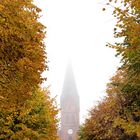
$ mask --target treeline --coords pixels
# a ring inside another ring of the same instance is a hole
[[[116,55],[121,57],[121,65],[118,69],[116,73],[111,79],[107,86],[107,91],[106,89],[107,94],[106,98],[97,105],[97,106],[90,110],[89,115],[85,122],[81,127],[79,134],[79,139],[82,140],[140,140],[140,0],[109,0],[107,5],[113,7],[113,5],[118,5],[114,7],[113,15],[117,18],[116,28],[115,26],[114,31],[114,37],[120,40],[120,41],[113,44],[108,44],[108,46],[116,50]],[[102,10],[106,10],[105,8]]]
[[[34,5],[32,0],[0,0],[0,140],[57,140],[57,113],[58,111],[56,107],[55,100],[51,98],[48,89],[45,90],[41,89],[39,85],[45,80],[41,76],[42,72],[47,69],[47,57],[45,51],[45,46],[43,40],[45,36],[45,28],[39,21],[41,9]]]

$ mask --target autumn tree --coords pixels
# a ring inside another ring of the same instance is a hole
[[[121,65],[118,69],[117,73],[112,78],[110,82],[107,86],[107,92],[108,96],[107,100],[103,100],[99,105],[91,110],[89,118],[85,122],[81,129],[80,135],[82,140],[87,140],[94,139],[98,140],[103,139],[116,139],[120,140],[127,139],[133,139],[137,140],[140,139],[140,69],[140,12],[140,0],[110,0],[107,2],[107,6],[115,7],[114,8],[113,14],[117,19],[116,27],[114,29],[114,37],[120,41],[113,44],[108,44],[109,47],[116,49],[117,55],[121,57]],[[111,131],[115,129],[117,128],[117,131]],[[110,118],[107,120],[104,118]],[[116,136],[118,137],[111,137]]]
[[[0,108],[0,139],[3,140],[22,140],[26,139],[31,140],[56,140],[57,138],[57,124],[58,120],[57,119],[57,115],[58,111],[56,107],[55,99],[50,98],[50,96],[48,90],[43,90],[39,89],[34,92],[32,98],[28,100],[24,106],[13,111],[9,110],[6,110],[2,108]]]
[[[124,98],[120,88],[117,87],[122,84],[124,82],[124,78],[126,74],[122,70],[118,70],[115,75],[111,78],[110,83],[107,84],[107,88],[106,91],[108,95],[101,101],[99,102],[97,106],[93,107],[89,112],[88,118],[86,119],[84,123],[81,127],[79,135],[81,137],[78,139],[83,140],[122,140],[126,139],[129,140],[133,139],[137,140],[137,138],[136,134],[130,134],[126,132],[123,126],[122,126],[117,122],[121,112],[119,112],[123,109],[124,103]]]
[[[117,17],[118,21],[116,25],[115,31],[114,34],[116,38],[123,38],[123,42],[118,42],[113,45],[110,45],[110,47],[115,48],[118,56],[119,54],[122,58],[121,62],[122,64],[123,65],[119,68],[122,70],[126,73],[125,76],[122,75],[124,79],[122,83],[118,83],[117,88],[119,88],[122,94],[123,101],[122,104],[123,105],[120,109],[120,115],[116,121],[116,124],[121,125],[126,132],[130,135],[136,135],[139,139],[140,137],[140,83],[140,70],[139,72],[140,64],[140,1],[136,0],[131,0],[133,1],[127,0],[121,0],[121,4],[120,6],[115,8],[114,12],[114,16]],[[110,4],[114,1],[109,1],[111,2],[108,4]]]
[[[84,121],[86,122],[82,125],[79,135],[80,133],[80,140],[109,140],[118,138],[119,134],[119,129],[118,129],[114,127],[113,129],[113,123],[112,123],[116,114],[117,114],[117,111],[113,109],[116,108],[117,110],[117,105],[113,104],[116,103],[107,98],[102,101],[95,107],[92,108],[89,113],[88,118]],[[113,133],[114,131],[114,135]]]
[[[41,84],[43,79],[42,80],[41,73],[46,69],[45,58],[46,60],[45,51],[45,47],[43,41],[45,34],[44,29],[46,28],[38,21],[39,15],[41,10],[33,4],[32,0],[0,0],[0,97],[1,101],[0,103],[0,107],[6,107],[8,102],[8,108],[11,106],[19,106],[24,104],[24,101],[30,97],[39,84]]]
[[[119,107],[119,102],[116,98],[109,96],[111,97],[106,97],[103,101],[99,102],[99,103],[97,106],[92,108],[89,113],[88,117],[85,121],[85,122],[81,127],[79,134],[79,139],[82,140],[122,140],[126,139],[128,140],[133,138],[125,133],[123,128],[119,126],[114,124],[115,121],[118,115]]]
[[[0,0],[0,139],[5,140],[20,140],[24,139],[33,140],[41,140],[45,139],[50,140],[55,140],[57,137],[57,120],[56,116],[57,112],[56,106],[54,103],[55,99],[51,99],[48,91],[44,91],[39,88],[39,86],[44,80],[41,76],[42,72],[47,68],[46,62],[45,46],[43,40],[45,36],[45,28],[39,21],[40,13],[41,9],[34,5],[32,0]]]

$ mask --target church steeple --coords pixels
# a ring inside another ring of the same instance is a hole
[[[79,104],[79,97],[76,84],[74,75],[71,63],[69,63],[67,68],[65,76],[64,83],[62,91],[61,99],[60,104],[61,102],[61,140],[77,140],[77,133],[79,126],[79,113],[80,109]]]
[[[75,97],[75,96],[79,96],[78,93],[76,84],[74,75],[72,65],[69,61],[69,63],[66,70],[64,82],[62,90],[62,93],[61,98],[72,97],[76,98]]]

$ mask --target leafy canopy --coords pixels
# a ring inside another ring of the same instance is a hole
[[[9,103],[8,107],[23,104],[26,99],[30,98],[30,97],[37,86],[42,83],[42,79],[41,74],[46,68],[45,59],[46,59],[45,52],[45,47],[43,41],[45,34],[44,30],[45,28],[38,20],[39,16],[39,12],[42,11],[32,3],[32,0],[0,0],[0,98],[3,99],[3,104],[0,103],[0,106],[5,107],[7,103]]]
[[[80,140],[87,140],[94,139],[98,140],[102,139],[106,139],[110,140],[115,139],[121,140],[126,139],[133,139],[137,140],[140,139],[140,0],[108,0],[107,5],[111,6],[115,4],[113,14],[117,19],[116,27],[114,29],[114,37],[120,40],[112,44],[108,44],[108,46],[116,50],[117,56],[120,55],[122,59],[121,60],[121,65],[118,69],[116,73],[107,85],[107,93],[108,97],[103,100],[99,105],[91,110],[88,118],[83,125],[80,132]],[[105,8],[102,9],[105,10]]]

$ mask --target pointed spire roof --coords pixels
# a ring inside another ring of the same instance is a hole
[[[72,66],[71,62],[69,62],[66,70],[64,81],[62,92],[61,98],[66,98],[66,97],[70,98],[74,98],[78,96],[78,93],[76,84],[74,75]]]

